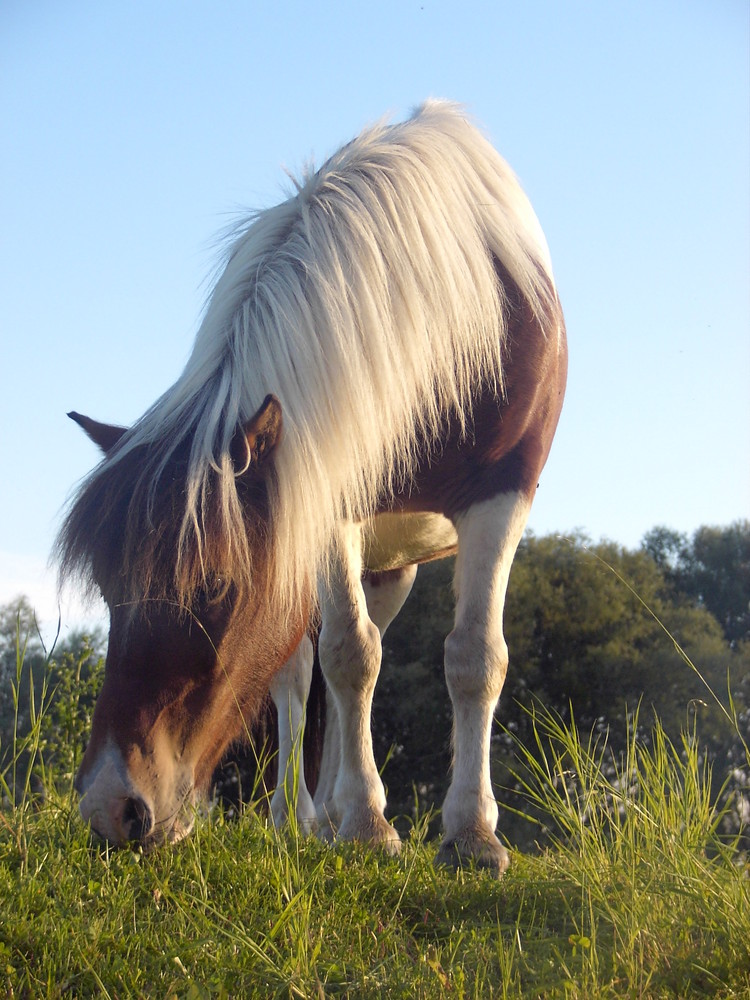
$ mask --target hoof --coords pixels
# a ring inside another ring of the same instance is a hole
[[[293,818],[293,822],[304,836],[316,833],[318,828],[318,822],[315,814],[301,814],[298,812]],[[273,825],[277,830],[281,830],[290,825],[290,815],[286,809],[274,809],[272,805],[271,816]]]
[[[333,844],[336,839],[336,832],[332,824],[328,821],[322,822],[318,821],[316,832],[317,838],[321,841],[328,844]]]
[[[354,841],[375,849],[381,850],[391,856],[399,855],[401,848],[401,840],[395,828],[388,823],[382,815],[373,815],[345,818],[340,827],[334,833],[329,826],[328,831],[323,831],[323,835],[327,840]]]
[[[466,829],[456,836],[444,840],[436,857],[435,865],[451,867],[455,870],[472,866],[492,872],[499,878],[509,866],[509,854],[494,834],[487,829],[477,827]]]

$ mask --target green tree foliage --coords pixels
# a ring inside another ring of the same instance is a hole
[[[46,709],[42,722],[43,737],[51,758],[68,774],[76,766],[89,735],[94,701],[100,687],[103,669],[104,638],[100,630],[76,630],[57,642],[51,652],[45,649],[37,624],[35,613],[27,597],[20,596],[0,607],[0,766],[7,761],[15,739],[22,739],[27,734],[33,714],[40,711],[43,688],[47,690]]]
[[[571,704],[580,726],[589,729],[599,722],[623,719],[641,704],[641,715],[652,712],[659,716],[668,734],[677,739],[689,707],[708,701],[708,692],[698,675],[688,667],[665,629],[687,650],[713,691],[724,692],[732,656],[714,617],[703,608],[665,599],[662,573],[652,558],[644,551],[630,552],[612,543],[589,544],[585,536],[570,538],[554,536],[538,539],[531,536],[523,540],[511,576],[506,613],[506,632],[512,659],[504,700],[528,704],[529,693],[567,718]]]
[[[28,724],[31,698],[39,699],[46,655],[37,625],[34,611],[27,597],[20,595],[0,608],[0,763],[11,742],[14,731],[17,727],[22,731]]]
[[[17,642],[29,647],[26,651],[32,656],[41,650],[41,640],[38,633],[34,611],[27,597],[20,595],[11,601],[0,606],[0,670],[4,679],[6,674],[15,672]]]
[[[103,638],[97,630],[91,635],[83,631],[75,631],[61,649],[57,649],[49,664],[49,681],[52,693],[49,706],[42,720],[42,733],[46,764],[53,766],[57,778],[72,782],[90,736],[94,707],[104,678]]]
[[[658,527],[649,532],[643,540],[643,548],[656,562],[672,592],[683,595],[699,606],[704,607],[714,615],[722,627],[726,639],[734,646],[741,642],[750,642],[750,521],[740,520],[725,528],[700,527],[691,538],[663,527]]]

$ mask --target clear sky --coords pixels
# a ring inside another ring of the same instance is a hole
[[[175,379],[188,356],[212,271],[214,236],[240,208],[273,204],[286,189],[283,170],[321,159],[384,113],[400,118],[428,95],[463,101],[519,175],[546,230],[568,324],[571,358],[567,402],[530,524],[536,534],[581,529],[633,547],[657,523],[684,531],[750,516],[750,38],[747,0],[523,0],[397,0],[331,2],[4,0],[0,6],[0,372],[0,440],[4,486],[0,499],[0,602],[26,592],[45,623],[55,618],[54,573],[44,571],[64,500],[97,458],[94,447],[64,414],[71,408],[113,423],[131,423]],[[64,628],[80,614],[72,595],[62,606]]]

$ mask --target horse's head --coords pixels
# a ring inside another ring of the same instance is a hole
[[[127,489],[117,502],[102,502],[99,496],[79,499],[78,520],[92,523],[91,572],[109,608],[110,624],[104,683],[95,708],[91,738],[76,778],[82,816],[99,835],[116,844],[138,840],[146,846],[179,839],[192,829],[195,796],[206,788],[225,748],[242,733],[259,708],[273,674],[286,661],[300,639],[307,616],[307,608],[281,619],[269,598],[270,558],[264,514],[264,468],[278,440],[281,427],[279,403],[271,397],[237,436],[238,494],[245,507],[253,560],[252,585],[223,576],[208,550],[200,555],[209,562],[202,584],[194,588],[188,598],[149,588],[145,598],[135,595],[127,567],[136,560],[126,522],[133,499]],[[168,523],[170,510],[178,510],[185,483],[178,475],[166,475],[156,509],[149,512],[158,541],[142,540],[157,571],[162,573],[176,557],[178,528]],[[107,454],[116,447],[124,430],[70,414]],[[138,466],[138,454],[124,458],[114,474],[131,479]],[[90,504],[101,501],[98,519]]]

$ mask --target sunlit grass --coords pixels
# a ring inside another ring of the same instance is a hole
[[[518,778],[529,805],[553,833],[552,846],[541,855],[513,854],[510,870],[499,882],[483,872],[435,869],[429,816],[417,817],[398,860],[352,845],[329,848],[291,826],[280,835],[252,808],[238,821],[229,821],[220,810],[198,818],[194,835],[178,845],[145,855],[138,850],[110,850],[92,843],[78,815],[68,775],[45,763],[44,714],[51,689],[44,684],[42,703],[34,702],[25,736],[17,733],[0,775],[0,984],[8,997],[357,997],[565,997],[750,997],[750,884],[747,865],[735,842],[721,838],[710,774],[690,727],[679,744],[672,743],[658,724],[644,741],[634,718],[629,725],[626,753],[613,759],[602,736],[581,737],[574,727],[542,708],[533,710],[533,745],[518,748]],[[22,652],[20,648],[16,682],[20,685]]]
[[[687,732],[675,747],[657,721],[646,742],[640,741],[637,715],[630,724],[625,753],[617,759],[610,755],[605,739],[593,735],[582,741],[574,726],[566,725],[550,711],[533,711],[534,748],[517,746],[520,764],[515,776],[536,816],[543,816],[552,828],[553,847],[544,855],[552,878],[564,878],[568,889],[577,888],[579,903],[575,908],[569,895],[570,919],[577,927],[570,940],[579,947],[581,972],[590,975],[589,990],[606,978],[623,983],[626,995],[722,995],[738,972],[742,983],[750,989],[750,884],[746,860],[738,849],[740,834],[726,842],[718,833],[723,811],[711,789],[711,769],[703,760],[693,732]]]

